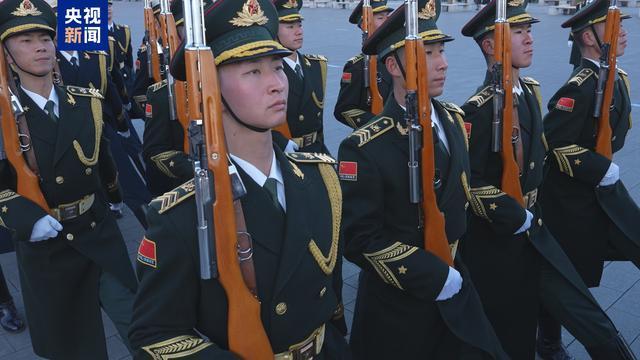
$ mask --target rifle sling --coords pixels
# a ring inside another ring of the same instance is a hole
[[[234,208],[236,220],[237,244],[238,257],[241,273],[245,284],[254,297],[258,298],[256,277],[253,259],[253,253],[252,240],[251,236],[247,231],[245,219],[240,200],[234,200]]]
[[[514,107],[513,108],[513,116],[512,141],[514,149],[514,153],[515,157],[519,170],[519,175],[522,175],[524,163],[524,153],[522,137],[522,131],[520,126],[518,110],[518,97],[514,95],[513,100]]]

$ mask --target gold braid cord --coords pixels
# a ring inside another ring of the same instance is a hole
[[[317,245],[314,240],[311,240],[308,245],[309,250],[323,272],[327,275],[331,275],[336,265],[342,212],[342,195],[340,185],[334,168],[328,164],[319,164],[319,170],[327,189],[331,206],[332,214],[332,239],[329,256],[325,257],[321,250]]]
[[[84,165],[89,166],[93,166],[97,163],[99,155],[100,147],[100,141],[102,133],[102,109],[101,102],[99,98],[91,97],[91,108],[94,122],[95,140],[94,150],[93,154],[91,158],[87,158],[81,146],[77,140],[73,140],[73,145],[79,159]]]

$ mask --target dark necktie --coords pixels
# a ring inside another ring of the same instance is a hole
[[[280,204],[278,199],[277,186],[277,180],[274,178],[267,178],[267,179],[264,184],[263,187],[269,194],[273,204],[277,209],[283,210]]]
[[[299,79],[302,80],[303,80],[303,75],[300,64],[296,64],[295,69],[296,74],[297,74]]]
[[[78,59],[74,56],[72,56],[70,60],[70,62],[74,68],[75,69],[77,70],[79,67],[78,63]]]
[[[55,114],[54,109],[55,104],[52,100],[48,100],[46,104],[45,105],[45,109],[48,115],[52,120],[55,124],[56,123],[58,122],[58,118]]]

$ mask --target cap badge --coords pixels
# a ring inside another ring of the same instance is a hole
[[[436,15],[436,8],[435,1],[433,0],[429,0],[425,6],[424,8],[419,11],[418,16],[419,19],[428,20],[432,18]]]
[[[251,26],[255,24],[259,25],[263,25],[268,22],[268,18],[266,17],[257,0],[247,0],[243,6],[241,11],[237,12],[237,16],[229,21],[233,25],[241,27],[247,27]]]
[[[524,0],[512,0],[508,2],[508,6],[514,7],[518,7],[524,4]]]
[[[29,0],[23,0],[20,4],[16,9],[16,10],[12,12],[12,15],[17,16],[38,16],[42,14]]]
[[[298,7],[298,3],[297,0],[289,0],[281,6],[284,8],[291,9],[297,8]]]

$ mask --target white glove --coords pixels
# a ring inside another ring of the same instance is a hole
[[[118,134],[124,138],[129,138],[131,133],[130,134],[130,130],[126,130],[125,132],[118,132]]]
[[[619,167],[614,163],[612,161],[606,173],[602,179],[599,184],[599,186],[607,186],[615,184],[619,179]]]
[[[110,203],[110,210],[115,211],[122,211],[124,205],[123,202],[118,202],[120,203]]]
[[[448,275],[444,285],[439,295],[437,296],[436,301],[441,301],[446,300],[451,298],[459,292],[462,287],[463,280],[460,274],[455,268],[449,267]]]
[[[45,240],[56,237],[63,228],[62,226],[56,219],[49,215],[46,215],[38,220],[34,225],[29,241],[32,242],[36,242]]]
[[[526,213],[526,218],[523,224],[514,234],[515,235],[519,234],[526,231],[530,228],[533,219],[533,215],[529,210],[525,209]]]
[[[131,103],[130,102],[124,105],[123,106],[124,109],[128,111],[130,111],[132,107]]]
[[[299,150],[299,148],[297,144],[291,140],[289,140],[284,150],[285,153],[291,153],[295,152]]]

